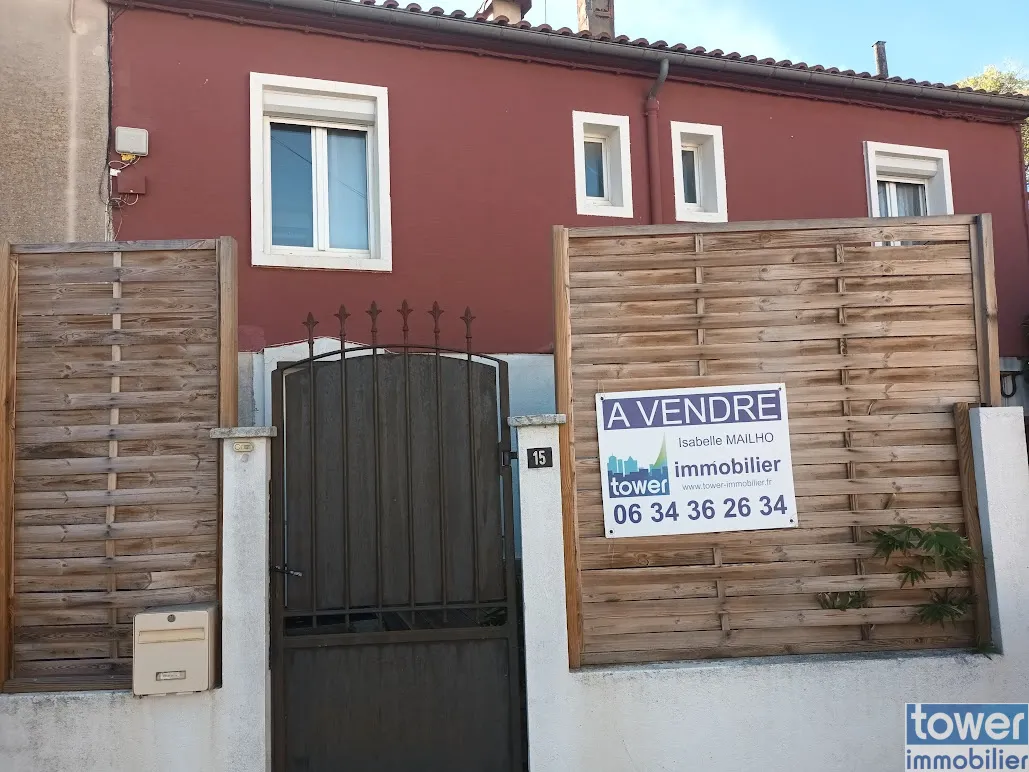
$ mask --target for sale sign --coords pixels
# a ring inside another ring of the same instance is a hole
[[[605,533],[612,538],[797,527],[797,516],[789,437],[785,384],[759,384],[728,387],[711,387],[596,394]]]

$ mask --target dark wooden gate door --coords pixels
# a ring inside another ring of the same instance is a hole
[[[314,356],[312,325],[311,358],[275,371],[273,401],[278,437],[273,446],[272,598],[273,738],[275,772],[432,772],[515,772],[523,769],[522,697],[510,471],[503,449],[509,448],[506,362],[438,348],[408,347],[405,316],[405,345],[347,348],[345,355]]]

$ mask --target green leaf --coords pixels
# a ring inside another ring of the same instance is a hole
[[[902,589],[907,583],[914,587],[916,583],[926,582],[928,577],[925,571],[916,566],[908,565],[904,565],[899,568],[898,573],[902,578],[901,587]]]
[[[844,592],[827,592],[816,594],[816,600],[823,609],[842,610],[846,610],[856,608],[862,608],[868,605],[869,600],[868,593],[864,591],[846,591]]]
[[[970,592],[958,592],[951,588],[947,588],[942,591],[930,591],[930,602],[921,605],[916,608],[916,619],[925,624],[937,624],[944,626],[946,622],[955,623],[964,617],[972,604],[974,597]]]
[[[894,553],[900,553],[906,556],[912,550],[917,548],[923,533],[920,529],[905,525],[898,525],[885,530],[877,529],[871,534],[875,542],[874,556],[881,557],[887,562]]]

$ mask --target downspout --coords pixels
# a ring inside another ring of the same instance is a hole
[[[666,58],[661,60],[659,73],[648,94],[645,105],[645,114],[647,129],[648,159],[648,174],[650,189],[650,220],[653,225],[662,224],[663,218],[660,166],[659,139],[659,125],[658,121],[660,106],[657,97],[669,73],[669,62]]]

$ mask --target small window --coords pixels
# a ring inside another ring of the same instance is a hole
[[[954,214],[950,175],[949,154],[947,150],[869,142],[865,142],[866,173],[870,217],[913,217]]]
[[[629,117],[589,113],[574,111],[573,116],[574,158],[577,210],[578,214],[617,217],[632,217],[631,167],[629,149]]]
[[[878,180],[878,192],[880,216],[895,217],[911,217],[926,216],[928,212],[927,205],[926,186],[922,183],[914,183],[896,180]]]
[[[252,202],[252,264],[306,268],[346,268],[362,270],[391,270],[387,95],[385,88],[253,73],[251,81]]]
[[[695,146],[687,145],[682,148],[681,155],[683,182],[683,204],[700,209],[701,202],[699,196],[698,173],[698,165],[697,161],[699,149]]]
[[[270,129],[271,150],[272,244],[278,246],[314,247],[314,196],[312,128],[272,123]]]
[[[726,190],[724,167],[724,152],[721,126],[671,122],[673,157],[676,161],[674,167],[675,202],[676,220],[686,222],[727,222]]]
[[[606,153],[605,140],[587,138],[584,143],[585,168],[586,172],[586,197],[592,199],[607,200],[607,194],[606,173],[608,165],[605,159]]]

